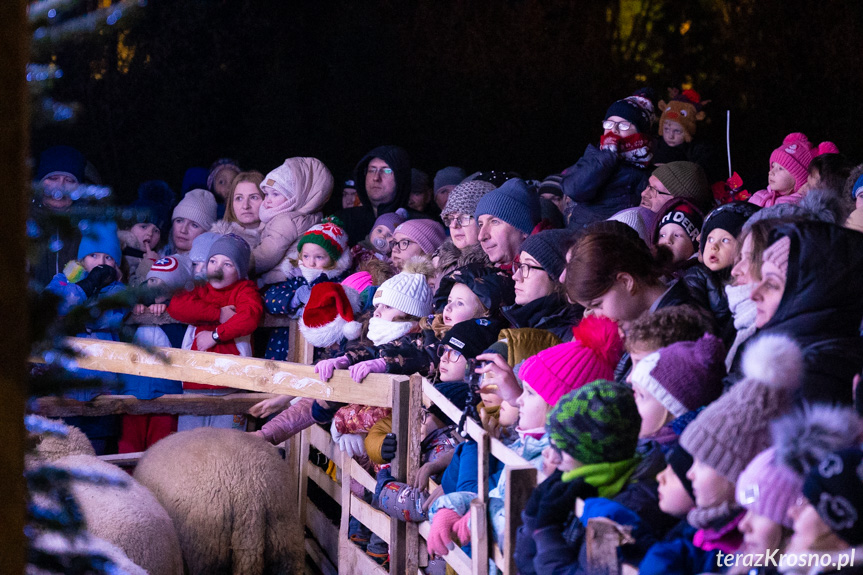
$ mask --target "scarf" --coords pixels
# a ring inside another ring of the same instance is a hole
[[[288,201],[274,208],[265,208],[262,203],[259,209],[259,217],[262,223],[266,224],[279,215],[293,211],[295,201],[290,201],[290,197]]]
[[[597,489],[599,497],[610,498],[618,494],[622,489],[640,462],[640,458],[634,456],[633,458],[611,463],[586,464],[563,473],[562,482],[569,482],[582,477],[586,482]]]
[[[750,296],[752,289],[752,283],[738,286],[726,286],[725,289],[728,300],[729,309],[732,313],[734,326],[737,331],[734,341],[730,347],[726,357],[726,369],[730,371],[739,347],[754,334],[757,329],[754,325],[757,311],[755,302],[751,300]]]
[[[524,442],[526,437],[530,437],[534,439],[540,439],[545,433],[545,426],[535,428],[531,429],[523,429],[519,427],[516,427],[516,431],[518,435],[522,442]]]
[[[743,535],[738,528],[738,525],[744,516],[746,512],[738,507],[738,511],[722,524],[711,528],[703,528],[698,530],[693,537],[693,544],[697,547],[705,551],[712,551],[717,549],[726,553],[732,553],[738,550],[743,542]]]
[[[651,147],[651,139],[643,134],[637,133],[620,139],[619,143],[618,154],[626,162],[641,168],[646,168],[651,164],[653,157],[653,153]]]
[[[376,317],[372,317],[369,322],[367,337],[377,346],[383,345],[391,342],[407,334],[413,330],[416,324],[415,322],[397,322],[389,321]]]
[[[689,524],[698,529],[716,529],[726,524],[741,512],[742,508],[734,501],[725,501],[718,505],[709,508],[696,507],[689,511],[687,515],[687,520]]]

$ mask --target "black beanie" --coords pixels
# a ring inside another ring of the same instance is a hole
[[[453,349],[458,351],[468,359],[472,359],[480,354],[496,341],[501,330],[507,326],[506,322],[490,318],[476,318],[457,323],[448,330],[441,341],[440,346],[447,345]]]
[[[736,238],[739,236],[745,222],[756,212],[761,208],[755,204],[739,201],[725,204],[716,208],[708,214],[701,229],[701,252],[703,253],[710,232],[715,229],[720,229],[724,230]]]

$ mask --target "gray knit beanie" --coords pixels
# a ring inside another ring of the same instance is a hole
[[[435,194],[442,188],[446,186],[455,186],[461,183],[465,179],[466,174],[462,168],[450,166],[440,170],[434,175],[433,186]]]
[[[486,194],[495,189],[495,185],[487,181],[477,180],[472,180],[458,185],[452,189],[445,206],[441,213],[442,217],[453,214],[457,214],[461,213],[466,214],[473,215],[480,200]]]
[[[676,161],[660,166],[651,174],[658,179],[675,198],[683,198],[691,201],[705,213],[709,211],[713,203],[713,199],[705,172],[698,164],[686,161]]]
[[[214,241],[208,253],[208,260],[215,255],[223,255],[229,258],[234,264],[238,270],[240,279],[245,279],[248,275],[251,251],[248,243],[240,237],[234,234],[227,234]]]
[[[211,192],[201,189],[195,189],[187,192],[183,198],[174,209],[172,215],[172,220],[179,218],[183,218],[191,220],[206,230],[211,228],[217,217],[217,204],[215,198]]]
[[[501,186],[481,198],[474,213],[475,218],[479,220],[480,215],[491,215],[507,223],[526,234],[530,234],[541,218],[541,211],[539,199],[535,189],[529,187],[524,180],[516,178],[505,181]]]
[[[793,340],[783,335],[764,335],[747,347],[743,357],[744,378],[718,399],[706,407],[686,428],[680,438],[680,445],[696,459],[700,460],[734,484],[751,459],[771,445],[770,422],[790,410],[793,393],[799,384],[803,366],[801,351]]]
[[[566,264],[566,253],[571,245],[574,238],[571,230],[565,229],[554,229],[540,232],[530,236],[522,243],[521,250],[532,256],[550,276],[553,281],[557,282]]]

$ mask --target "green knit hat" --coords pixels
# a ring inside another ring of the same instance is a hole
[[[621,384],[604,380],[597,380],[561,397],[547,418],[547,428],[552,444],[583,464],[611,463],[631,459],[635,454],[641,422],[632,390]]]
[[[334,264],[339,260],[347,247],[348,243],[348,236],[343,227],[343,223],[339,219],[334,216],[328,216],[323,222],[312,227],[300,238],[297,249],[300,254],[304,245],[310,243],[320,246],[326,251]]]

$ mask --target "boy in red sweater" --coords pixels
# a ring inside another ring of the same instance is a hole
[[[197,286],[193,291],[174,294],[167,311],[171,317],[194,328],[188,331],[183,347],[187,349],[243,356],[251,356],[250,336],[258,326],[263,314],[263,304],[255,283],[248,279],[250,249],[246,241],[234,234],[227,234],[214,242],[209,251],[207,265],[208,282]],[[182,416],[179,423],[179,430],[202,426],[245,428],[245,418],[241,416],[214,416],[210,417]],[[233,392],[230,388],[187,382],[183,382],[184,392],[202,393],[220,395]]]

